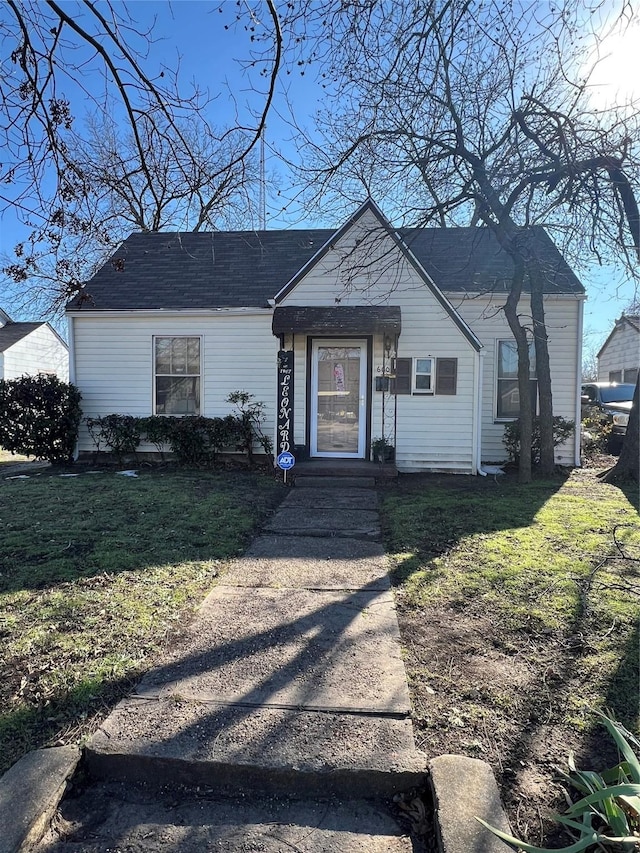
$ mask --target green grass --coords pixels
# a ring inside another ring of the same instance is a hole
[[[0,708],[0,772],[33,747],[83,738],[95,713],[112,705],[140,675],[211,588],[223,563],[241,552],[259,522],[280,499],[281,489],[273,479],[250,473],[223,473],[166,469],[141,474],[137,480],[107,472],[64,478],[46,473],[23,480],[0,480]]]
[[[383,511],[387,545],[403,608],[409,612],[422,612],[426,620],[432,607],[490,619],[494,627],[486,647],[499,645],[505,650],[526,657],[543,636],[551,637],[559,648],[577,648],[564,668],[573,672],[572,688],[581,694],[567,701],[570,706],[615,706],[630,724],[636,724],[638,690],[636,641],[640,602],[638,571],[640,552],[640,519],[633,503],[635,488],[628,495],[615,486],[604,484],[585,472],[575,472],[570,478],[536,482],[524,487],[507,478],[503,481],[418,477],[386,492]],[[617,540],[628,559],[623,559],[614,541],[614,529]]]

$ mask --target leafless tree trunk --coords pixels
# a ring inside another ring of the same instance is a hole
[[[548,348],[548,339],[544,314],[544,281],[538,261],[534,258],[528,264],[530,285],[533,337],[535,348],[539,412],[539,436],[540,450],[539,473],[543,476],[550,476],[555,469],[553,425],[553,409],[550,362]]]
[[[529,347],[526,328],[521,324],[518,314],[518,305],[521,295],[525,272],[524,260],[520,257],[514,260],[514,273],[510,292],[504,307],[504,313],[516,342],[518,357],[518,384],[520,403],[520,447],[518,463],[518,479],[521,484],[529,483],[532,478],[532,463],[531,456],[532,434],[532,409],[530,389],[530,370]]]

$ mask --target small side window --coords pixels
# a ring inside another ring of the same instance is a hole
[[[413,393],[418,394],[432,394],[434,390],[433,373],[434,359],[429,357],[425,358],[414,358],[414,363],[415,367],[413,381]]]
[[[618,382],[618,383],[622,382],[622,371],[610,371],[609,374],[609,382]]]

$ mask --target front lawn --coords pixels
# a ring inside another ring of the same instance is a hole
[[[601,769],[612,756],[590,709],[606,707],[630,728],[638,730],[638,617],[640,613],[640,530],[638,514],[631,501],[638,495],[600,482],[593,471],[574,471],[569,477],[520,486],[511,479],[409,476],[384,490],[383,515],[387,548],[391,556],[418,744],[430,757],[450,751],[490,761],[501,788],[516,835],[535,843],[555,840],[549,811],[562,805],[554,769],[566,766],[569,749],[575,750],[578,767]]]
[[[165,469],[140,473],[138,478],[117,475],[112,471],[61,477],[48,471],[22,479],[0,479],[0,765],[1,773],[25,752],[39,746],[79,742],[146,669],[215,582],[222,563],[240,553],[262,519],[281,500],[282,488],[272,479],[258,474]]]

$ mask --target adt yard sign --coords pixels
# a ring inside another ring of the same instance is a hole
[[[295,458],[292,453],[286,451],[279,454],[277,458],[277,464],[280,469],[284,471],[290,470],[295,464]]]

